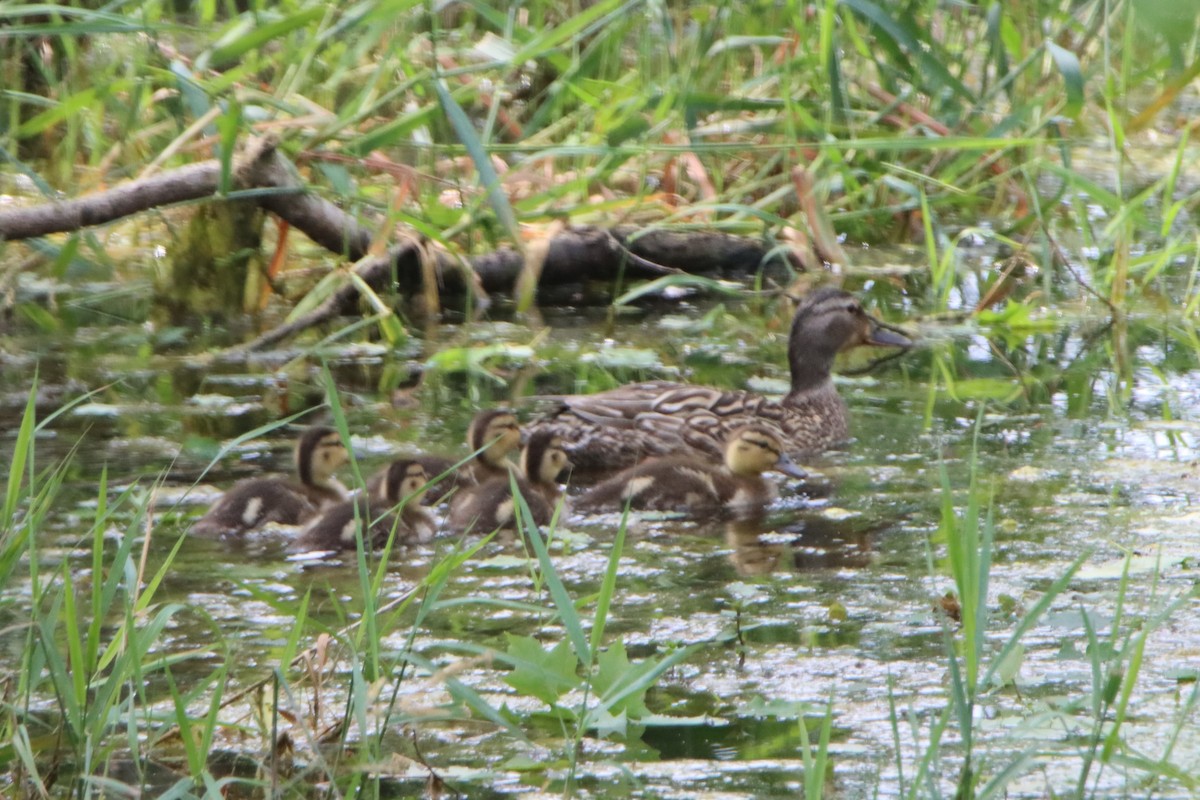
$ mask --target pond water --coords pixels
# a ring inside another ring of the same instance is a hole
[[[365,709],[346,711],[353,676],[345,647],[331,646],[320,684],[293,670],[277,704],[301,767],[334,757],[316,738],[349,718],[351,744],[379,725],[381,793],[401,797],[426,789],[430,765],[450,788],[474,797],[561,794],[569,780],[581,796],[728,797],[798,796],[804,788],[803,727],[815,732],[829,703],[834,717],[827,786],[848,797],[952,793],[965,752],[960,720],[950,719],[940,749],[932,746],[953,692],[947,641],[962,636],[938,602],[953,586],[939,529],[947,480],[955,510],[965,515],[971,463],[976,461],[977,495],[994,520],[995,538],[983,656],[985,667],[1058,578],[1082,558],[1080,569],[1020,639],[1023,649],[1013,682],[985,693],[974,710],[973,759],[985,782],[1018,763],[1006,786],[1009,797],[1040,797],[1084,786],[1098,795],[1122,794],[1135,785],[1163,796],[1188,796],[1199,752],[1193,693],[1200,629],[1193,598],[1198,550],[1191,499],[1197,487],[1197,348],[1189,321],[1147,313],[1115,326],[1066,304],[1022,327],[985,328],[936,317],[909,324],[921,343],[908,355],[838,383],[852,410],[853,443],[811,462],[809,484],[784,486],[782,499],[760,518],[690,520],[647,515],[629,523],[604,642],[621,642],[634,662],[696,647],[657,681],[644,700],[655,717],[641,734],[585,735],[572,768],[571,727],[551,717],[544,702],[505,683],[508,668],[480,653],[508,649],[513,636],[533,636],[548,649],[568,638],[532,552],[512,536],[497,536],[455,569],[414,628],[416,602],[388,620],[377,641],[385,666],[410,649],[433,667],[388,668]],[[400,348],[358,344],[237,361],[208,354],[212,341],[90,319],[60,336],[14,321],[3,341],[3,446],[9,458],[35,369],[41,419],[88,391],[95,393],[50,422],[35,440],[38,471],[69,458],[62,489],[36,550],[43,575],[64,561],[81,586],[95,579],[90,530],[103,469],[110,503],[128,489],[107,529],[105,552],[114,551],[138,505],[155,494],[146,575],[172,557],[154,603],[180,603],[152,653],[182,656],[171,672],[197,717],[207,712],[214,670],[229,665],[227,694],[272,676],[306,607],[297,642],[302,648],[360,618],[364,592],[354,558],[319,565],[290,557],[287,529],[263,531],[236,545],[180,537],[218,490],[244,475],[289,470],[292,427],[250,439],[213,460],[234,437],[326,402],[319,361],[328,363],[363,474],[414,449],[457,454],[474,408],[512,402],[526,418],[538,412],[526,396],[600,388],[636,378],[664,377],[776,391],[788,375],[784,355],[788,311],[775,303],[691,301],[646,306],[609,320],[606,311],[543,311],[545,329],[506,319],[428,326]],[[588,621],[620,522],[612,516],[568,517],[552,534],[553,567]],[[380,575],[379,603],[403,599],[452,552],[479,540],[448,538],[395,552]],[[265,739],[253,695],[222,710],[212,767],[261,757]],[[26,643],[32,571],[19,567],[4,588],[2,669],[17,674]],[[1111,732],[1116,709],[1093,707],[1096,664],[1135,674],[1113,758],[1090,765],[1095,738]],[[857,279],[867,305],[894,322],[920,316],[919,292],[900,280]],[[154,672],[144,690],[160,733],[173,720],[167,681]],[[476,369],[457,369],[447,350],[487,345],[496,353]],[[466,710],[466,697],[503,712],[509,727]],[[140,777],[161,789],[179,777],[166,769]],[[422,363],[430,367],[416,389],[395,389]],[[184,757],[169,741],[154,752],[168,766]],[[52,699],[36,695],[29,705],[52,718]],[[320,409],[303,422],[329,420]]]

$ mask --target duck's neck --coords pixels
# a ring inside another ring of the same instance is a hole
[[[803,324],[806,320],[798,317],[794,322],[789,338],[788,354],[791,382],[790,396],[809,394],[830,385],[830,378],[834,359],[837,353],[837,348],[821,340],[817,332],[807,330]]]
[[[511,471],[518,469],[506,456],[497,457],[486,450],[478,455],[472,466],[472,471],[477,481],[481,482],[487,478],[497,476],[505,476]]]

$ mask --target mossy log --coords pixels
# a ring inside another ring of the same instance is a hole
[[[195,206],[182,237],[168,248],[169,269],[156,288],[156,315],[174,321],[184,317],[220,319],[236,314],[254,312],[265,278],[261,247],[265,213],[256,202],[249,200],[227,200]]]

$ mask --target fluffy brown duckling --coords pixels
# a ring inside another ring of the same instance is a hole
[[[648,459],[591,488],[574,504],[577,511],[607,509],[622,510],[627,502],[633,509],[689,512],[727,508],[734,510],[757,507],[768,504],[776,495],[776,486],[762,476],[764,472],[775,470],[794,477],[804,477],[805,473],[784,453],[780,433],[769,425],[751,424],[736,429],[727,439],[723,464],[709,463],[696,456],[667,456]]]
[[[560,438],[549,431],[531,434],[522,452],[517,488],[528,504],[534,522],[539,525],[549,524],[562,493],[557,483],[560,474],[571,466]],[[450,527],[457,530],[477,529],[486,531],[513,526],[515,518],[514,501],[512,495],[510,478],[507,474],[502,477],[495,477],[461,492],[452,499],[448,521]]]
[[[270,523],[297,525],[312,519],[324,508],[344,500],[347,495],[345,487],[334,477],[334,472],[349,461],[349,454],[339,434],[333,428],[317,426],[306,429],[295,446],[296,479],[272,478],[253,478],[239,481],[220,497],[191,528],[191,533],[203,536],[218,536],[243,533]]]
[[[729,434],[746,423],[765,422],[779,428],[787,453],[819,452],[848,438],[848,413],[830,375],[836,354],[860,346],[909,347],[913,343],[903,334],[868,315],[854,296],[839,289],[826,288],[814,291],[799,304],[793,319],[787,349],[792,388],[782,399],[774,400],[752,392],[661,381],[633,384],[592,395],[576,395],[560,398],[562,404],[551,416],[532,425],[533,430],[548,429],[562,436],[576,470],[603,475],[635,464],[646,457],[679,453],[704,454],[719,459]]]
[[[432,538],[437,529],[433,515],[420,504],[428,482],[428,476],[423,465],[415,459],[400,459],[388,466],[377,493],[338,503],[307,525],[297,541],[297,548],[305,550],[339,550],[356,548],[356,527],[362,524],[364,545],[371,548],[382,547],[395,530],[395,543],[425,542]]]
[[[431,479],[448,472],[445,478],[431,485],[425,495],[424,503],[434,506],[452,492],[476,485],[496,477],[506,477],[513,465],[508,456],[520,448],[521,432],[517,417],[509,409],[493,409],[477,413],[468,428],[466,445],[475,456],[454,470],[457,460],[431,455],[414,456],[413,460],[422,464]],[[377,494],[387,470],[371,477],[367,486],[369,493]]]

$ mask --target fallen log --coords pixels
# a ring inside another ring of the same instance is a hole
[[[530,262],[526,253],[510,247],[466,258],[470,273],[449,253],[429,247],[414,239],[402,241],[373,256],[371,229],[326,199],[310,192],[292,163],[279,152],[273,139],[253,139],[233,163],[230,186],[222,187],[223,164],[214,159],[138,180],[91,195],[36,206],[0,209],[0,240],[15,241],[109,223],[142,211],[202,199],[251,199],[342,259],[357,263],[356,272],[374,291],[415,295],[425,291],[424,274],[434,276],[438,296],[458,296],[477,289],[489,294],[513,292]],[[782,265],[785,259],[764,242],[719,233],[643,230],[629,226],[609,227],[565,227],[540,245],[537,286],[651,277],[680,273],[746,275],[772,264]],[[267,347],[301,331],[356,309],[360,289],[351,281],[305,317],[279,327],[249,345],[252,350]]]

